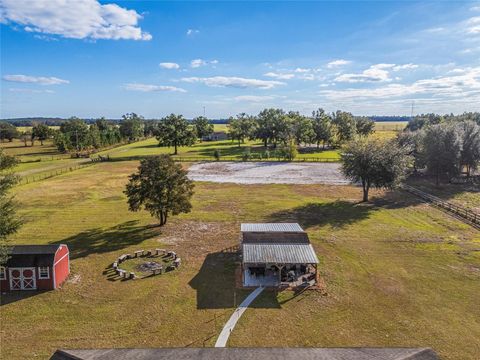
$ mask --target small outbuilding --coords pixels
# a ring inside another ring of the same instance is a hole
[[[248,223],[241,225],[242,280],[244,287],[264,286],[269,287],[295,287],[303,285],[317,285],[318,275],[317,269],[319,261],[306,232],[296,223]]]
[[[203,137],[202,140],[205,141],[221,141],[228,140],[229,138],[227,133],[223,131],[214,131],[214,132],[210,134]]]
[[[8,251],[9,258],[5,267],[0,267],[0,287],[1,291],[33,290],[50,290],[58,288],[67,278],[70,271],[69,250],[66,244],[56,244],[54,245],[16,245],[11,247]]]

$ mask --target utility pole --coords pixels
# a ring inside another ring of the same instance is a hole
[[[203,106],[203,116],[205,117],[206,112],[205,111],[205,106]]]
[[[76,140],[76,144],[77,154],[79,150],[78,137],[78,130],[75,130]]]

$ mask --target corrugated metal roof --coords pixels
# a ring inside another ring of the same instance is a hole
[[[266,243],[289,244],[293,244],[304,243],[309,244],[310,242],[307,233],[303,232],[246,232],[242,232],[242,243]]]
[[[242,223],[241,226],[241,231],[244,232],[305,232],[298,223]]]
[[[243,263],[267,263],[296,264],[300,263],[307,264],[319,263],[318,259],[313,248],[310,244],[255,244],[250,243],[242,245],[243,253]]]

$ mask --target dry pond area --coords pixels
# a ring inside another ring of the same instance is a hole
[[[220,183],[253,184],[321,184],[342,185],[351,183],[341,173],[339,163],[296,163],[274,162],[205,162],[195,164],[189,167],[189,178],[196,181],[206,181]]]

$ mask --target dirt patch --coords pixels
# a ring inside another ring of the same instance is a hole
[[[252,184],[324,184],[345,185],[351,183],[341,174],[340,167],[341,165],[337,163],[290,163],[268,162],[211,162],[207,163],[201,163],[192,165],[189,169],[189,178],[195,181],[205,181],[223,183]]]

